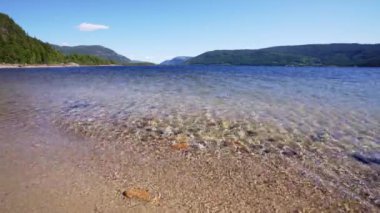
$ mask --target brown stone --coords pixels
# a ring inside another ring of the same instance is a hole
[[[140,188],[132,188],[125,191],[122,194],[122,195],[130,199],[136,199],[144,201],[149,202],[152,200],[151,196],[148,190]]]
[[[172,148],[178,150],[185,150],[189,148],[189,144],[185,142],[182,142],[178,143],[172,144]]]

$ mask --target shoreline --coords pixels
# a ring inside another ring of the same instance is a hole
[[[280,210],[287,211],[332,211],[339,209],[346,211],[375,211],[375,207],[347,195],[336,188],[314,181],[306,176],[302,168],[287,159],[274,155],[251,155],[247,153],[235,154],[231,152],[214,152],[177,149],[167,145],[169,141],[151,140],[149,144],[137,143],[132,137],[121,140],[89,138],[65,130],[49,123],[50,116],[38,121],[38,125],[27,125],[25,131],[21,131],[15,124],[24,119],[13,112],[6,116],[13,119],[0,123],[0,131],[3,138],[14,138],[10,140],[3,140],[0,146],[4,155],[0,156],[3,163],[0,169],[0,186],[5,191],[0,197],[4,201],[0,211],[24,211],[31,208],[38,209],[42,212],[64,212],[68,210],[76,212],[88,212],[96,209],[102,212],[145,212],[160,211],[164,212],[185,211],[230,210],[246,212],[253,211],[271,212]],[[140,198],[136,195],[124,195],[130,190],[146,190],[148,199]],[[12,137],[16,131],[18,137]],[[6,178],[10,176],[17,177],[12,179]],[[31,137],[30,132],[34,132]]]
[[[254,73],[247,75],[245,71],[206,75],[191,74],[192,70],[185,70],[182,75],[168,73],[169,68],[154,74],[151,70],[132,68],[133,72],[119,72],[122,68],[94,68],[43,68],[0,71],[0,208],[0,212],[26,212],[31,209],[40,212],[101,212],[187,212],[227,211],[288,212],[333,212],[337,210],[344,212],[376,212],[380,206],[378,181],[380,164],[374,163],[379,149],[377,134],[380,130],[377,113],[357,107],[372,116],[351,114],[351,107],[346,108],[340,105],[321,105],[308,99],[314,93],[295,95],[297,90],[307,90],[310,82],[302,82],[310,75],[301,75],[297,85],[287,83],[268,91],[266,86],[272,85],[283,76],[278,76],[264,81]],[[338,103],[347,95],[335,91],[349,88],[340,86],[333,90],[318,90],[319,94],[334,97]],[[377,89],[376,81],[360,81],[364,91]],[[298,99],[289,98],[289,93],[275,95],[279,88],[290,90]],[[343,83],[346,79],[339,77],[339,71],[335,71],[322,79],[336,77]],[[326,82],[315,81],[316,88],[324,88]],[[241,88],[247,82],[260,85]],[[345,135],[342,139],[334,132],[341,132]],[[232,97],[236,91],[242,95]],[[357,82],[353,82],[354,88],[358,88]],[[364,84],[374,85],[367,89]],[[86,70],[95,70],[94,75]],[[368,75],[375,80],[377,75]],[[359,123],[365,120],[369,125]]]
[[[0,69],[8,69],[27,68],[56,68],[73,67],[93,67],[91,66],[98,67],[106,67],[123,66],[121,65],[114,64],[106,65],[81,65],[73,63],[69,63],[71,64],[30,64],[26,65],[20,64],[0,64]]]

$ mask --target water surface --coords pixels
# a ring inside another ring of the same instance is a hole
[[[82,136],[113,141],[133,141],[139,143],[147,143],[155,141],[171,144],[183,143],[190,144],[191,148],[222,153],[232,149],[239,154],[251,154],[257,156],[277,156],[303,168],[305,176],[325,185],[332,185],[343,192],[353,197],[362,199],[376,205],[380,203],[379,181],[380,167],[380,68],[288,67],[183,66],[159,67],[152,67],[90,67],[68,68],[6,69],[0,70],[0,117],[3,125],[7,125],[7,119],[20,119],[20,128],[27,123],[39,126],[55,127]]]
[[[367,144],[380,144],[380,69],[372,68],[321,68],[305,67],[301,68],[285,67],[241,67],[219,66],[192,66],[190,67],[139,67],[73,68],[21,69],[4,70],[0,73],[1,89],[2,95],[10,97],[16,102],[17,97],[26,96],[36,108],[49,110],[55,107],[61,107],[69,102],[82,101],[91,102],[101,105],[107,105],[108,110],[122,111],[134,115],[160,114],[164,115],[206,112],[213,116],[231,119],[253,119],[264,122],[270,122],[289,131],[310,135],[317,134],[322,131],[327,131],[336,140],[340,140],[344,143],[355,143],[358,149]],[[3,107],[7,107],[6,103],[2,103]]]

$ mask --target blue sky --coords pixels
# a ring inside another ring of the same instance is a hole
[[[252,49],[278,45],[286,45],[316,43],[354,42],[361,43],[380,43],[380,0],[205,0],[77,0],[0,0],[0,11],[8,14],[30,34],[44,41],[61,45],[98,44],[108,47],[132,59],[157,62],[177,56],[194,56],[210,50],[221,49]],[[81,31],[78,27],[81,23],[85,30],[103,28],[95,31]]]

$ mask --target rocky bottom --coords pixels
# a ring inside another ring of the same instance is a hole
[[[290,129],[281,129],[272,124],[256,122],[250,119],[234,119],[218,118],[207,112],[134,115],[126,112],[109,110],[105,107],[95,106],[89,103],[80,101],[69,103],[54,115],[54,122],[59,128],[77,136],[91,139],[95,157],[105,177],[121,186],[118,193],[128,201],[126,205],[132,207],[162,208],[192,210],[237,210],[248,211],[254,209],[270,211],[313,210],[334,210],[338,208],[344,211],[354,210],[363,211],[380,208],[380,188],[379,183],[380,171],[376,156],[371,158],[361,152],[355,153],[352,146],[332,140],[327,131],[305,136],[292,133]]]

